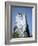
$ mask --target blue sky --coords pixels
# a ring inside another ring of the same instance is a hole
[[[16,16],[18,12],[27,14],[27,21],[29,26],[30,34],[32,34],[32,8],[28,7],[29,8],[25,7],[21,7],[15,6],[11,8],[11,12],[12,18],[12,23],[13,27],[15,24]]]

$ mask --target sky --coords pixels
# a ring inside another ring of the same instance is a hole
[[[18,12],[21,13],[27,14],[27,21],[29,26],[30,36],[32,33],[32,8],[30,7],[26,7],[14,6],[13,8],[13,5],[11,9],[12,21],[12,25],[14,26],[15,25],[16,17],[16,16]]]

